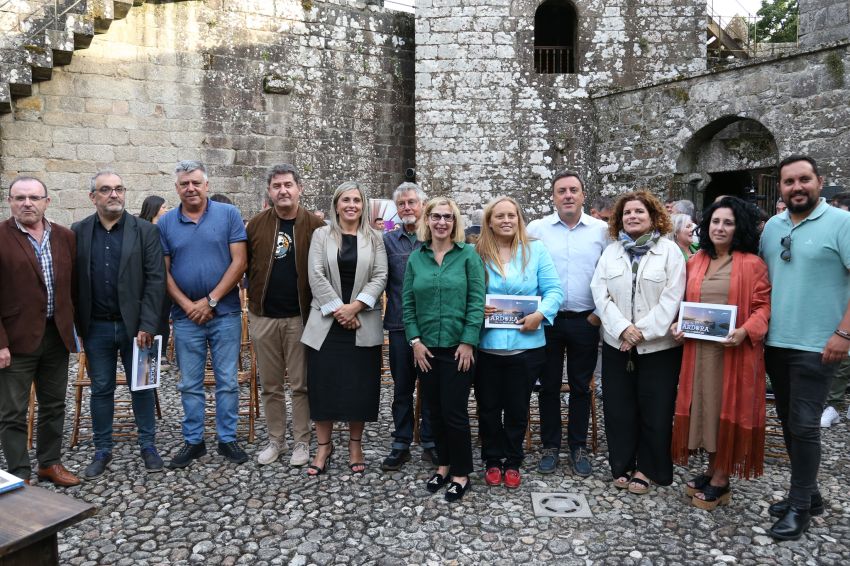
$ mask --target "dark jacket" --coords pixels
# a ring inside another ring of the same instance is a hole
[[[9,348],[12,354],[31,354],[40,346],[46,328],[47,290],[43,274],[35,253],[26,235],[18,229],[12,217],[0,224],[0,348]],[[73,231],[52,222],[50,237],[54,279],[54,321],[68,351],[76,351],[74,336],[74,296],[76,284],[74,271],[76,250]]]
[[[124,211],[122,250],[117,281],[119,308],[128,336],[133,339],[140,330],[155,335],[159,329],[161,313],[166,290],[165,268],[159,232],[155,225],[129,214]],[[72,225],[77,241],[78,300],[76,304],[76,318],[78,334],[84,339],[88,336],[92,312],[91,279],[100,275],[91,271],[91,246],[95,224],[99,221],[96,213]]]
[[[272,206],[253,217],[246,228],[248,236],[248,310],[255,315],[264,316],[263,310],[273,259],[278,230],[278,216]],[[308,257],[313,231],[326,225],[323,221],[299,204],[294,227],[295,255],[300,312],[305,325],[309,316],[312,297],[308,276]]]

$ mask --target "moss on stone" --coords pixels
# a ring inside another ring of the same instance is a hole
[[[842,88],[845,84],[845,72],[843,60],[837,52],[831,52],[826,56],[825,61],[826,69],[833,80],[834,86],[836,88]]]

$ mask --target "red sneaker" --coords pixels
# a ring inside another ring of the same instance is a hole
[[[521,475],[519,471],[514,469],[508,469],[505,473],[505,486],[508,488],[514,489],[519,487],[521,483]]]
[[[501,484],[502,480],[502,470],[498,467],[494,466],[487,469],[485,473],[485,481],[487,485],[492,486],[497,486]]]

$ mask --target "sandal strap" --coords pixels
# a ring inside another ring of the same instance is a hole
[[[632,477],[629,481],[631,483],[635,483],[643,487],[648,488],[650,485],[648,481],[636,477]]]
[[[703,489],[702,494],[704,496],[700,499],[711,502],[716,500],[728,493],[730,490],[730,484],[727,483],[725,486],[716,486],[709,484]]]

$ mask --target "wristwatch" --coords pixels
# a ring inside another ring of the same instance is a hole
[[[414,338],[409,341],[409,346],[412,347],[417,343],[421,341],[419,337],[415,337],[417,338]]]
[[[206,296],[209,306],[213,309],[217,307],[218,303],[218,300],[215,300],[208,295]]]

